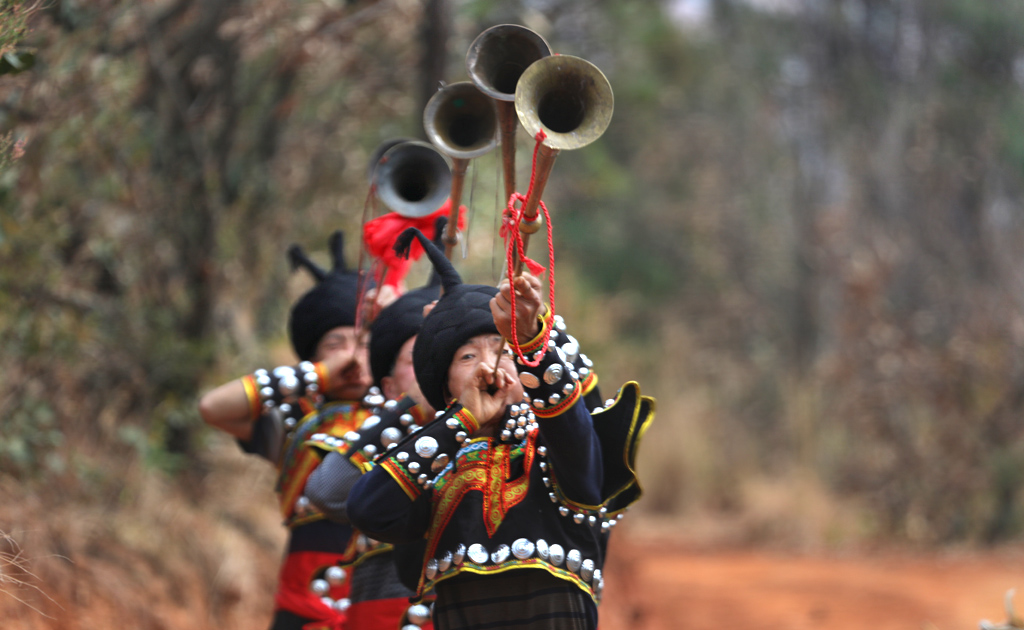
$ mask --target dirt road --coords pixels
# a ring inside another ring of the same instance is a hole
[[[982,618],[1001,624],[1007,620],[1003,605],[1005,592],[1018,586],[1017,609],[1024,612],[1024,548],[991,552],[941,552],[922,555],[892,552],[850,555],[812,555],[763,551],[703,551],[694,547],[653,540],[626,543],[621,536],[614,544],[606,570],[606,597],[601,609],[602,629],[659,630],[806,630],[817,629],[840,630],[975,630]]]

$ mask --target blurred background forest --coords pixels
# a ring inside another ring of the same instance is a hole
[[[557,305],[598,367],[605,394],[631,379],[658,400],[658,415],[640,451],[645,497],[630,517],[668,523],[682,534],[732,543],[834,548],[877,543],[934,547],[1020,542],[1024,529],[1024,126],[1024,3],[968,0],[146,0],[2,0],[0,16],[0,518],[5,558],[0,588],[26,603],[0,599],[0,609],[33,627],[91,627],[83,610],[110,609],[137,627],[172,628],[184,602],[202,601],[212,624],[231,628],[237,604],[273,586],[281,539],[268,466],[241,456],[229,441],[202,426],[195,402],[204,389],[253,370],[292,360],[284,329],[289,305],[310,283],[286,264],[287,245],[298,242],[322,262],[330,231],[346,230],[349,265],[356,265],[370,154],[384,139],[422,136],[422,107],[441,81],[464,81],[467,46],[485,27],[510,22],[534,28],[559,52],[587,58],[603,70],[616,92],[613,122],[599,142],[557,158],[545,195],[555,229]],[[496,229],[500,168],[495,152],[473,162],[463,203],[470,207],[467,257],[456,264],[470,281],[494,283],[502,260]],[[119,591],[146,587],[171,602],[119,601]],[[527,185],[532,141],[520,132],[519,182]]]

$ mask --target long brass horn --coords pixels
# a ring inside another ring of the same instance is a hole
[[[451,213],[444,236],[445,254],[450,259],[457,240],[458,212],[467,168],[470,160],[484,154],[493,149],[497,141],[497,115],[493,100],[483,93],[472,82],[464,81],[447,85],[432,96],[424,109],[424,127],[431,142],[452,159],[452,173],[450,193]]]
[[[387,208],[405,217],[416,218],[426,216],[438,210],[448,197],[451,181],[451,168],[445,156],[429,143],[417,141],[411,141],[398,144],[386,151],[380,159],[374,172],[377,196]]]
[[[474,40],[469,49],[466,60],[468,74],[480,90],[496,101],[498,115],[506,201],[515,191],[516,185],[515,166],[515,138],[518,121],[515,112],[514,104],[516,88],[522,74],[535,61],[551,55],[550,47],[539,34],[523,26],[511,24],[503,24],[486,29]]]
[[[523,204],[521,228],[525,248],[531,234],[540,228],[540,219],[537,211],[551,168],[560,151],[578,149],[595,141],[603,134],[610,122],[614,107],[614,98],[610,83],[598,67],[583,59],[568,55],[555,55],[536,60],[522,75],[517,85],[514,103],[519,120],[532,137],[542,130],[547,135],[539,148],[533,186]],[[521,270],[521,261],[516,262],[516,274]]]

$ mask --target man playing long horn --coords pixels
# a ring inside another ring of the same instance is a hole
[[[320,433],[340,438],[346,433],[358,428],[371,413],[362,400],[370,385],[365,336],[355,327],[358,304],[358,275],[345,267],[342,234],[338,231],[329,239],[334,269],[322,270],[295,246],[289,252],[293,265],[306,268],[318,282],[295,303],[289,317],[289,336],[300,364],[255,372],[215,388],[201,397],[198,410],[205,422],[234,436],[245,451],[268,459],[278,470],[276,487],[285,524],[289,529],[287,552],[280,574],[271,630],[297,630],[310,627],[340,630],[345,624],[349,585],[345,567],[355,559],[351,525],[328,520],[304,495],[305,482],[321,460],[303,445],[311,434]]]
[[[412,352],[416,378],[425,399],[443,413],[422,429],[398,441],[353,488],[348,498],[348,514],[353,524],[372,538],[398,544],[426,540],[417,593],[421,597],[432,590],[436,595],[432,619],[438,630],[509,627],[538,629],[597,628],[597,605],[602,592],[605,535],[640,493],[633,467],[639,439],[653,417],[653,400],[641,396],[635,382],[622,387],[616,399],[591,415],[582,399],[590,373],[572,361],[555,341],[547,351],[553,319],[540,298],[540,280],[527,273],[496,287],[464,284],[450,264],[420,233],[404,233],[405,244],[418,237],[442,277],[443,295],[423,322]],[[512,334],[512,293],[516,295],[517,338],[530,340],[521,348],[528,361],[515,360],[502,350]]]

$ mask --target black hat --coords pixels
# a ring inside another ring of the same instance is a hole
[[[339,326],[354,326],[357,314],[359,274],[346,268],[343,252],[343,234],[338,230],[330,236],[329,244],[333,265],[330,273],[315,264],[298,245],[292,245],[287,252],[294,269],[304,266],[319,283],[297,301],[291,311],[288,324],[290,338],[294,349],[300,360],[311,360],[315,355],[318,343],[327,332]]]
[[[441,276],[434,269],[426,286],[407,292],[379,313],[370,328],[370,366],[375,384],[380,386],[382,379],[391,373],[398,355],[404,343],[419,332],[424,319],[422,312],[425,306],[440,297]],[[442,237],[448,218],[443,216],[438,218],[435,224],[435,233],[439,242]]]
[[[401,255],[408,251],[413,238],[418,238],[441,279],[443,294],[433,309],[423,321],[414,347],[413,360],[418,385],[431,406],[439,410],[446,408],[445,393],[449,368],[456,350],[470,339],[481,334],[498,332],[489,305],[490,301],[498,292],[496,287],[485,285],[471,285],[463,284],[460,276],[438,247],[431,242],[417,229],[411,227],[401,234],[395,245],[395,251]]]

